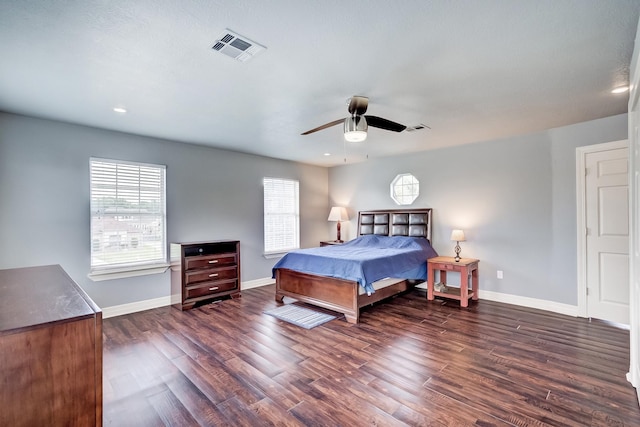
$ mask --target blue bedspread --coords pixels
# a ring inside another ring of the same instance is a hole
[[[374,293],[373,282],[389,277],[426,280],[426,260],[438,255],[427,240],[423,238],[398,236],[386,236],[366,235],[343,244],[322,247],[296,250],[288,253],[274,265],[272,272],[274,277],[277,268],[284,268],[306,273],[314,274],[356,281],[363,287],[368,294]]]

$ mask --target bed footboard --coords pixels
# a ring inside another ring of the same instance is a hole
[[[281,301],[284,296],[341,313],[343,313],[349,323],[357,323],[359,315],[358,298],[358,286],[357,282],[303,273],[287,269],[276,269],[276,292],[275,297],[276,301]]]
[[[407,280],[400,279],[390,281],[389,285],[377,290],[373,295],[359,294],[359,286],[357,282],[340,279],[309,274],[281,268],[276,270],[276,288],[275,301],[282,302],[284,296],[290,297],[300,301],[338,312],[344,314],[348,323],[358,323],[360,307],[369,305],[411,289],[415,284]]]

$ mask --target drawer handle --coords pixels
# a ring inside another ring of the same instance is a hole
[[[211,260],[207,262],[210,264],[214,264],[219,262],[219,260]]]
[[[210,291],[214,291],[219,289],[219,287],[210,287],[209,289]]]
[[[209,274],[208,277],[216,277],[220,274],[218,273],[211,273],[213,274]]]

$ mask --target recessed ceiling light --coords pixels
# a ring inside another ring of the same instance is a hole
[[[114,107],[113,110],[115,112],[123,114],[127,112],[127,110],[125,108],[121,107]]]
[[[328,153],[324,153],[324,156],[329,156],[332,154]]]
[[[621,86],[612,90],[611,93],[618,94],[626,92],[629,90],[629,86]]]

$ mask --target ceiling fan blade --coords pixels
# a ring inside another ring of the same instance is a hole
[[[340,124],[344,123],[345,118],[343,118],[325,124],[313,129],[307,131],[301,134],[302,135],[307,135],[327,128]]]
[[[353,96],[349,103],[348,110],[351,115],[362,115],[366,112],[368,105],[368,98],[361,96]]]
[[[383,129],[389,131],[400,132],[406,129],[406,126],[399,123],[395,122],[379,117],[366,115],[365,117],[369,126]]]

